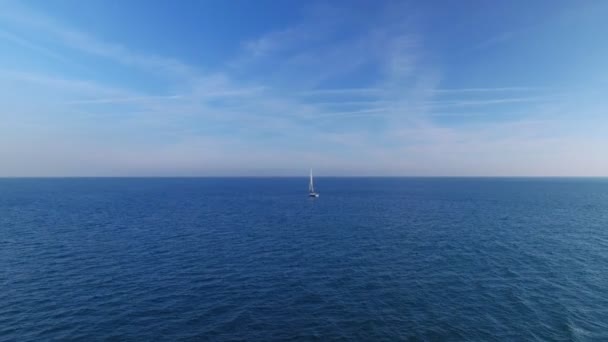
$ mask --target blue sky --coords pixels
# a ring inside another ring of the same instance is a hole
[[[97,1],[1,1],[0,20],[0,176],[195,176],[218,175],[305,175],[312,166],[318,175],[527,176],[608,176],[608,20],[608,2],[602,1],[394,1]]]

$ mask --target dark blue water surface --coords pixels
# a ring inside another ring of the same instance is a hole
[[[367,340],[501,340],[608,341],[608,179],[427,179],[405,178],[318,178],[319,199],[307,198],[307,178],[208,179],[0,179],[0,340],[36,341],[41,340]]]

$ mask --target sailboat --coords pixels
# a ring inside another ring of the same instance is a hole
[[[319,197],[319,195],[316,191],[315,193],[313,181],[312,168],[310,171],[309,192],[309,197]]]

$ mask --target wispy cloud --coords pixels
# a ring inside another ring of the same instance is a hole
[[[165,96],[148,96],[126,97],[100,98],[81,100],[68,101],[67,104],[102,104],[119,103],[138,102],[156,100],[178,100],[184,97],[180,95],[167,95]]]
[[[127,95],[132,96],[135,92],[123,88],[119,88],[111,86],[106,86],[94,81],[78,79],[70,79],[51,75],[43,74],[39,72],[20,71],[12,70],[4,70],[0,69],[0,75],[6,80],[30,83],[56,91],[62,91],[75,92],[83,94],[101,94],[106,96],[111,95]]]
[[[464,100],[449,100],[431,101],[424,104],[430,108],[460,107],[464,106],[478,106],[495,105],[502,104],[525,103],[545,101],[549,101],[555,97],[544,97],[516,97],[498,98],[486,99]]]
[[[378,95],[383,93],[383,89],[379,88],[346,88],[342,89],[319,89],[311,90],[300,92],[301,95],[306,96],[329,95],[373,95]]]
[[[74,49],[90,54],[110,59],[125,65],[141,68],[153,72],[161,72],[168,76],[179,75],[185,76],[193,74],[193,68],[175,59],[148,54],[135,52],[119,44],[106,42],[86,33],[59,23],[48,16],[24,7],[12,3],[10,11],[6,11],[0,14],[0,19],[4,21],[12,24],[41,32],[53,38],[58,43],[68,47]],[[28,43],[33,46],[37,46],[31,43]]]
[[[543,90],[543,88],[537,87],[490,87],[488,88],[453,88],[449,89],[445,88],[436,89],[432,90],[437,93],[479,93],[510,92],[533,92]]]
[[[339,117],[365,116],[372,116],[383,113],[388,113],[390,110],[390,108],[373,108],[369,109],[364,109],[352,111],[334,112],[322,114],[317,115],[312,118],[316,119],[320,118]]]
[[[69,60],[60,54],[50,49],[38,44],[34,43],[30,40],[5,30],[0,29],[0,40],[5,40],[18,45],[26,48],[50,58],[63,62],[69,62]]]

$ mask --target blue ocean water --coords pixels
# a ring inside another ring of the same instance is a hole
[[[307,198],[307,178],[264,178],[118,179],[0,179],[0,340],[14,341],[65,340],[391,340],[483,341],[496,340],[608,341],[608,179],[342,178],[317,178],[320,199]]]

